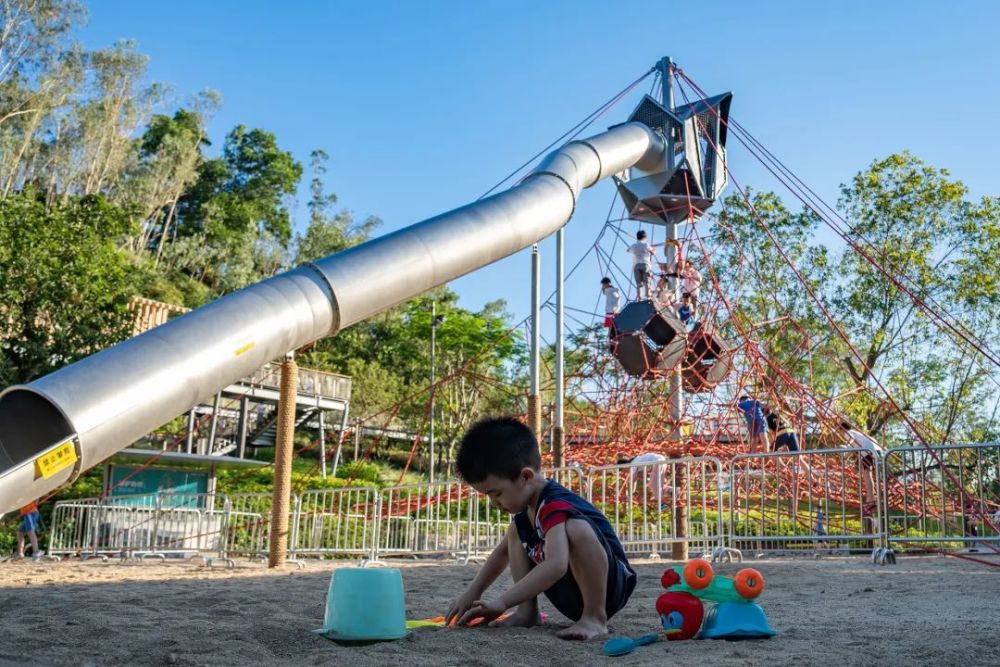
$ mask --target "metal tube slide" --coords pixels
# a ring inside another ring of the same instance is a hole
[[[531,246],[561,228],[571,217],[579,193],[599,180],[633,166],[652,169],[664,161],[664,139],[641,123],[627,123],[585,140],[570,142],[552,153],[519,184],[503,192],[293,270],[221,298],[194,311],[27,384],[8,388],[0,394],[0,513],[10,511],[53,490],[267,362],[454,279]]]

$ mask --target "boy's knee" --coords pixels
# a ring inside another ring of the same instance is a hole
[[[566,532],[571,552],[583,550],[598,550],[603,554],[604,548],[594,529],[587,521],[580,519],[570,519],[566,524]]]

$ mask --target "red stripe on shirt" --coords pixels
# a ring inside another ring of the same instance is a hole
[[[537,522],[541,529],[543,536],[553,527],[565,522],[578,512],[570,503],[560,500],[553,500],[544,503],[538,512]]]

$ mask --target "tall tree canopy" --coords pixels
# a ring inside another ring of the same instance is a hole
[[[133,317],[126,307],[134,293],[130,258],[118,248],[118,243],[129,231],[127,216],[98,195],[69,200],[67,204],[48,207],[37,193],[29,192],[0,199],[0,346],[4,352],[0,360],[0,385],[30,381],[129,336]]]
[[[916,296],[934,311],[943,313],[965,333],[995,350],[1000,339],[1000,251],[1000,206],[993,196],[970,202],[967,188],[942,169],[933,168],[907,152],[878,160],[843,187],[840,206],[851,223],[851,236],[885,272],[854,250],[845,250],[836,268],[841,280],[833,299],[839,319],[850,332],[863,359],[845,356],[852,382],[880,393],[872,386],[876,378],[894,392],[904,410],[913,411],[925,426],[925,435],[933,440],[978,439],[994,428],[988,408],[994,407],[999,370],[962,338],[950,332],[915,301]],[[873,432],[887,425],[893,411],[860,399],[852,408]]]

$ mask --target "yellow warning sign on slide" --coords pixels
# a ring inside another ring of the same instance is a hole
[[[239,347],[235,351],[235,356],[240,356],[251,350],[255,348],[256,344],[256,341],[251,341]]]
[[[35,463],[36,473],[44,479],[48,479],[60,471],[75,464],[78,459],[76,451],[72,440],[63,443],[36,459]]]

